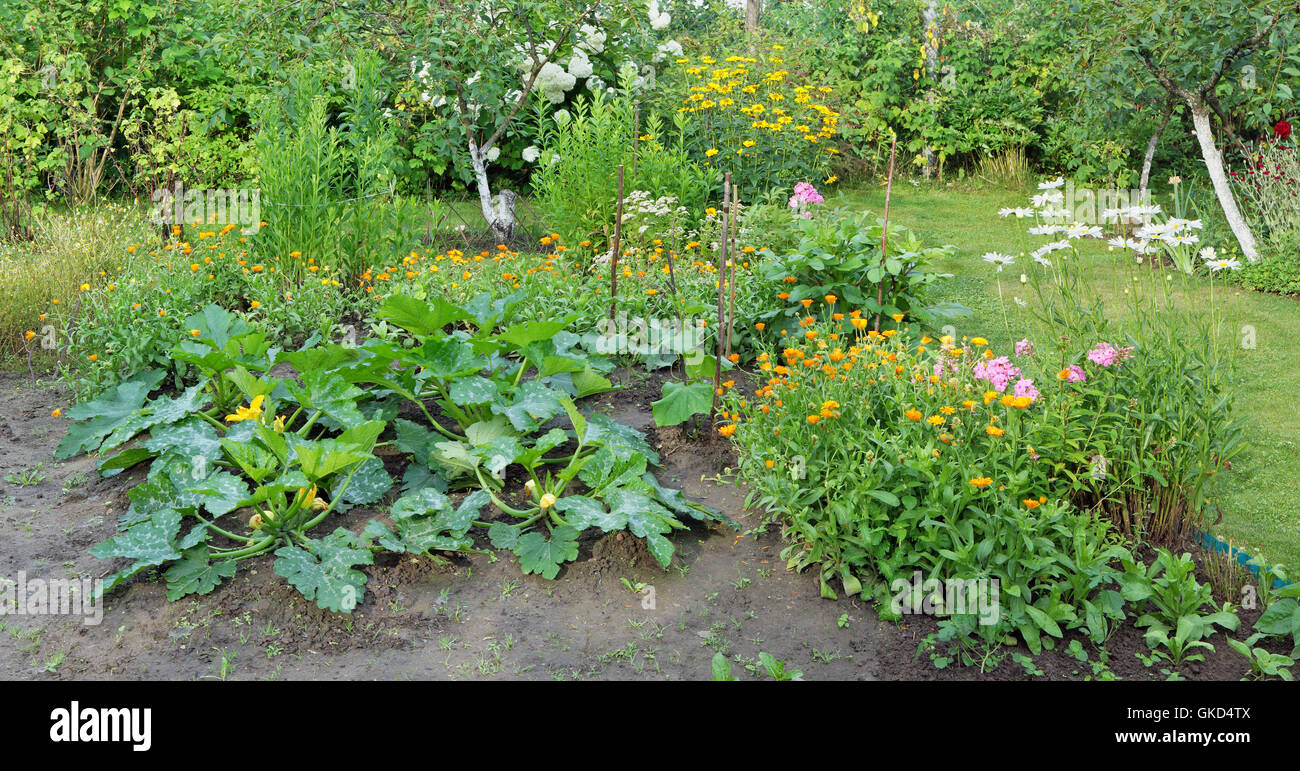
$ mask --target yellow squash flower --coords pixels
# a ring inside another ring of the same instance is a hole
[[[232,423],[247,420],[255,420],[261,417],[263,411],[261,406],[265,398],[265,395],[257,395],[251,401],[249,406],[245,407],[240,407],[235,414],[226,416],[225,420]]]

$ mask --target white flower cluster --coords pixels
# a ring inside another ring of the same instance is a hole
[[[682,230],[682,224],[689,219],[689,212],[685,207],[678,205],[678,199],[674,196],[663,196],[651,199],[649,191],[641,190],[633,190],[625,197],[623,203],[623,225],[636,227],[638,235],[643,235],[653,227],[655,235],[665,239],[682,238],[691,235]]]
[[[547,62],[539,69],[535,82],[535,88],[553,104],[558,104],[564,101],[566,93],[576,85],[577,78],[563,67],[554,62]]]
[[[660,12],[658,0],[647,0],[648,11],[651,28],[655,30],[661,30],[667,28],[671,22],[671,16],[666,12]]]
[[[1197,244],[1200,236],[1191,231],[1203,229],[1203,221],[1172,218],[1162,223],[1150,222],[1150,216],[1161,213],[1159,205],[1142,204],[1118,209],[1109,209],[1103,212],[1102,216],[1109,221],[1140,222],[1145,223],[1133,233],[1133,237],[1116,237],[1107,241],[1110,246],[1128,250],[1140,255],[1152,254],[1162,244],[1172,247]]]
[[[598,54],[604,51],[606,40],[606,33],[595,26],[583,24],[580,29],[582,38],[577,47],[591,54]]]
[[[681,43],[673,38],[659,45],[653,59],[654,62],[658,63],[669,57],[681,57],[685,53]]]
[[[593,66],[586,52],[580,48],[575,48],[574,53],[569,62],[567,70],[570,75],[577,79],[589,78],[594,72]]]

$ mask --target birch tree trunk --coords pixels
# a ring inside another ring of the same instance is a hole
[[[471,140],[469,145],[471,164],[475,179],[482,214],[489,227],[491,234],[501,243],[508,243],[512,237],[515,224],[514,205],[517,196],[511,191],[502,189],[494,205],[487,173],[487,164],[479,147]]]
[[[1243,256],[1250,262],[1258,261],[1259,257],[1254,238],[1247,223],[1238,208],[1222,163],[1222,159],[1213,137],[1210,119],[1210,109],[1204,100],[1192,95],[1187,100],[1191,111],[1194,128],[1215,192],[1223,210],[1225,217],[1241,248]]]

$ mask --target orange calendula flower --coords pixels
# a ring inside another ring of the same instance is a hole
[[[765,467],[769,469],[773,469],[775,464],[773,460],[769,459],[765,461]]]
[[[978,477],[970,479],[969,483],[970,485],[981,489],[991,484],[992,482],[991,478],[985,477]]]
[[[837,301],[838,297],[832,294],[829,294],[824,297],[824,301],[830,305],[834,305]]]
[[[921,412],[915,409],[907,409],[904,414],[910,420],[915,421],[919,421],[923,416]]]
[[[905,318],[904,314],[892,314],[891,317],[896,322],[901,323]]]
[[[62,414],[61,409],[56,409],[52,411],[51,415],[53,418],[57,418],[61,416]]]
[[[1006,432],[1002,428],[992,425],[988,425],[985,430],[987,434],[994,437],[998,437],[1002,436]]]
[[[814,425],[818,423],[820,419],[821,415],[809,415],[806,419],[808,423]]]
[[[725,437],[730,437],[736,432],[736,424],[728,424],[720,427],[718,431],[719,434]]]
[[[1028,509],[1034,509],[1040,506],[1040,502],[1035,499],[1026,499],[1021,502]]]
[[[759,322],[755,324],[755,328],[759,331],[763,331],[766,327],[765,323],[761,322]]]

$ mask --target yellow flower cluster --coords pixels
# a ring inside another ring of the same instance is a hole
[[[826,103],[833,91],[829,87],[797,82],[797,76],[780,66],[784,62],[778,55],[763,57],[730,56],[720,62],[709,56],[679,59],[688,87],[677,112],[695,117],[696,151],[702,154],[706,164],[719,166],[741,176],[742,184],[769,183],[792,184],[791,180],[823,179],[827,157],[840,151],[831,143],[838,133],[840,114]]]

